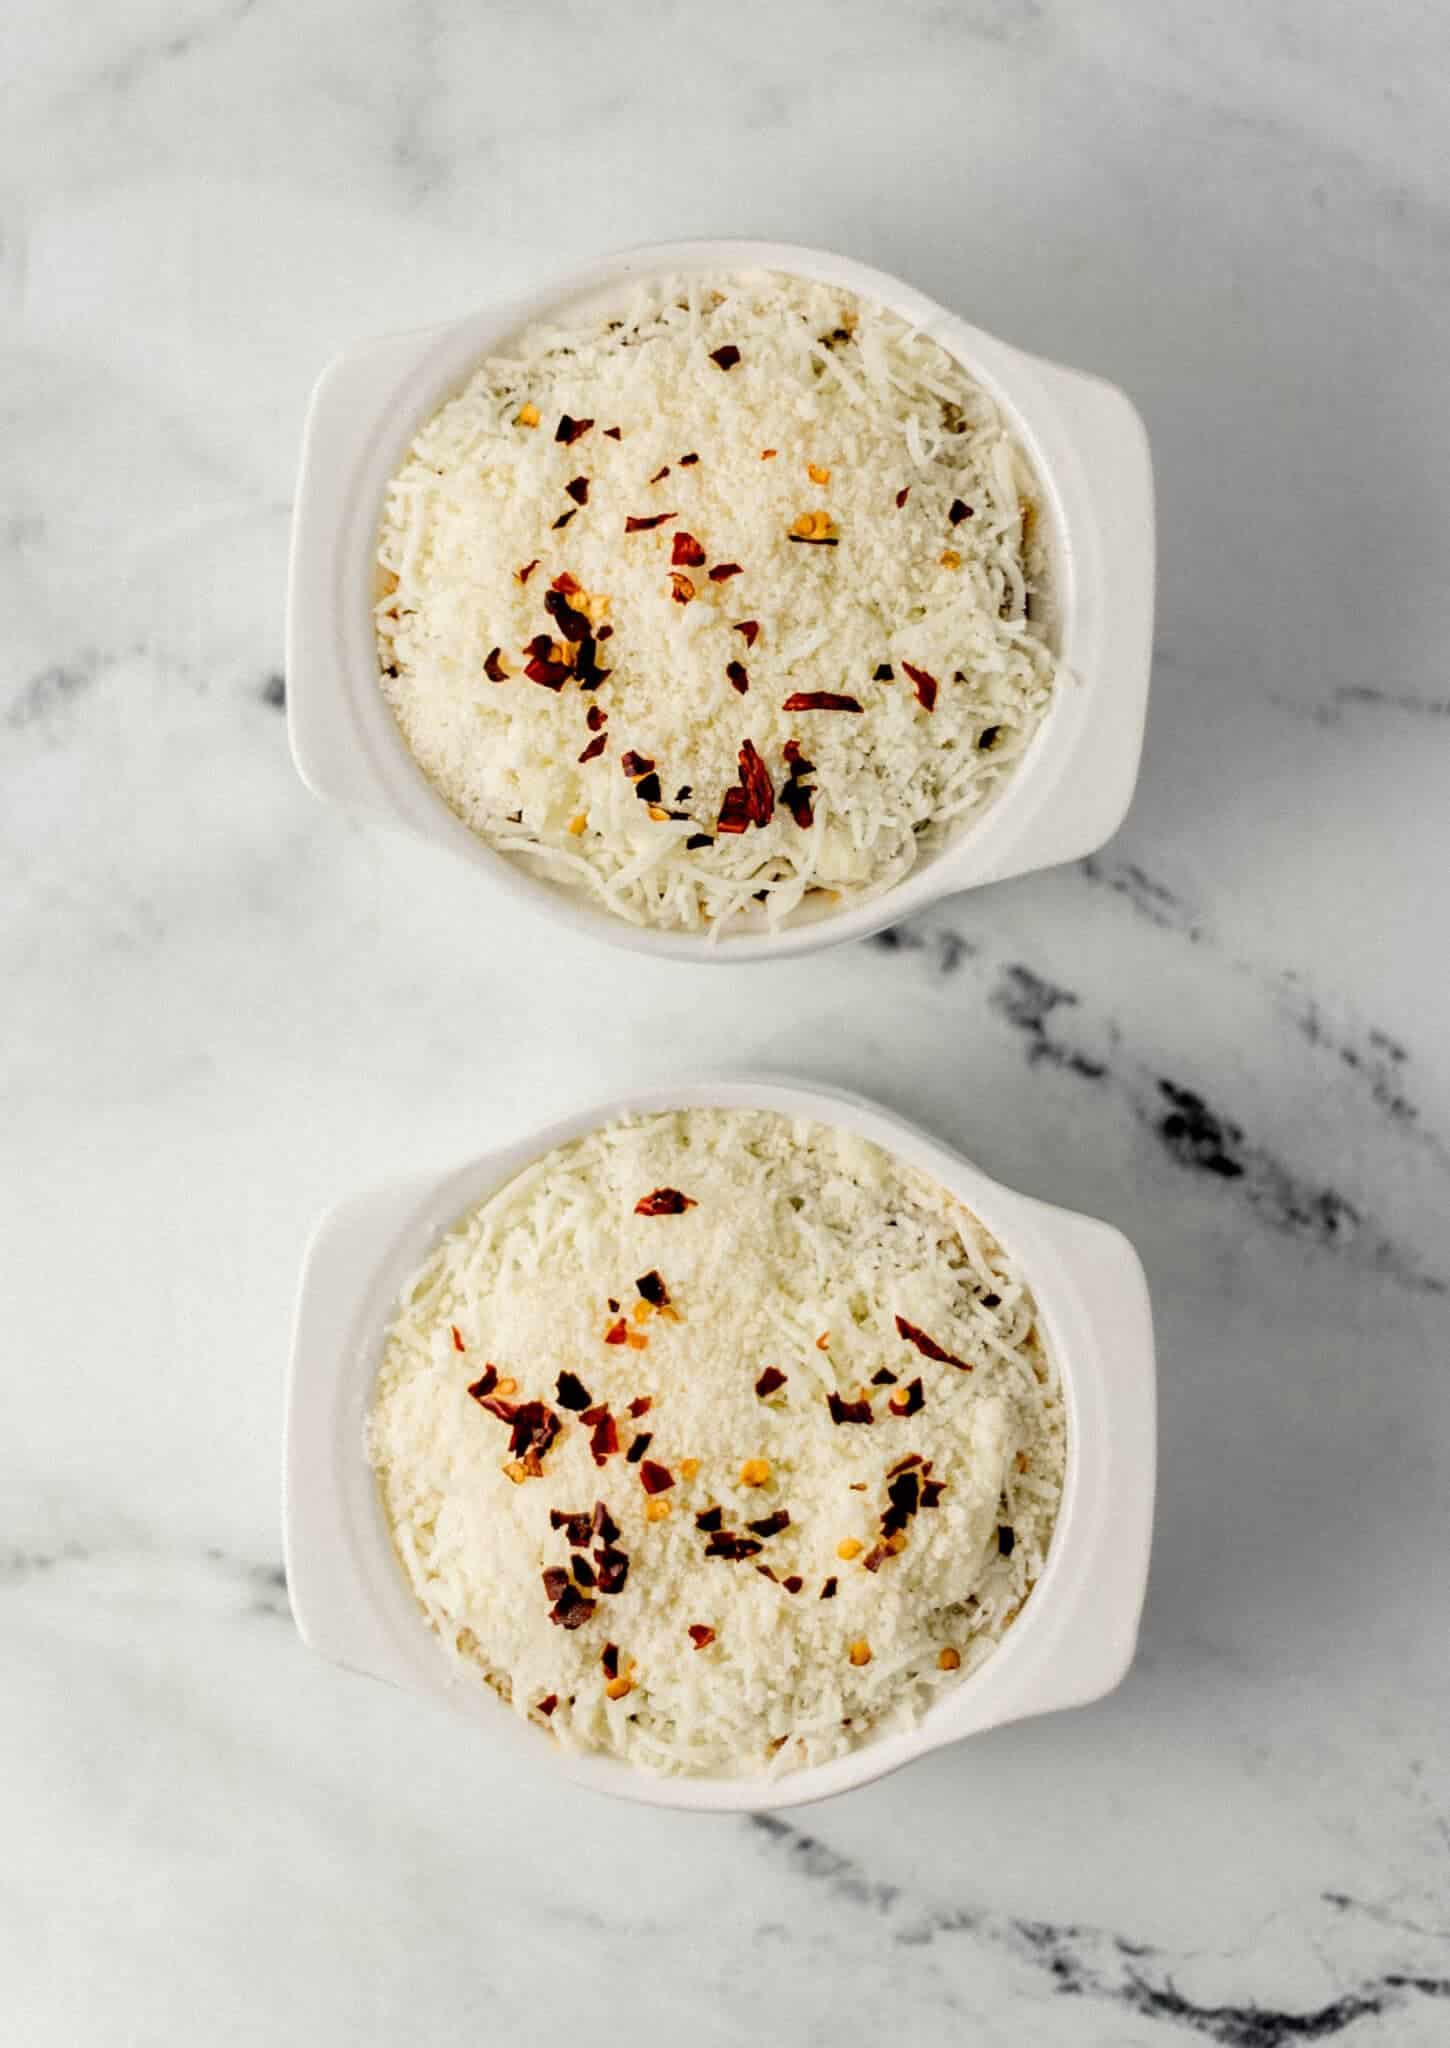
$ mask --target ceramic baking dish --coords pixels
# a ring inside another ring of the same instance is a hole
[[[893,277],[827,252],[767,242],[705,240],[624,251],[447,325],[364,343],[335,360],[317,383],[306,424],[292,539],[286,673],[290,735],[296,766],[310,789],[347,812],[411,830],[459,855],[488,880],[579,931],[667,957],[732,961],[794,954],[865,935],[951,893],[1088,854],[1113,834],[1131,801],[1140,755],[1151,659],[1154,541],[1151,465],[1144,426],[1129,400],[1109,383],[1031,356],[966,323]],[[884,304],[935,338],[994,396],[1037,471],[1051,571],[1047,627],[1067,674],[1011,782],[989,809],[882,895],[840,911],[805,906],[777,930],[745,927],[716,936],[637,927],[490,848],[455,817],[410,755],[379,688],[372,612],[375,539],[385,488],[419,426],[464,384],[480,357],[537,317],[602,309],[643,275],[772,268],[836,284]]]
[[[932,1750],[1003,1723],[1091,1701],[1116,1687],[1132,1660],[1148,1569],[1155,1474],[1154,1357],[1147,1286],[1134,1248],[1111,1226],[1009,1191],[920,1131],[864,1100],[788,1082],[732,1080],[673,1085],[600,1102],[448,1170],[414,1176],[342,1204],[319,1225],[306,1254],[296,1312],[286,1411],[285,1531],[288,1586],[298,1629],[309,1646],[332,1661],[453,1707],[498,1751],[608,1793],[654,1805],[715,1811],[773,1810],[821,1798],[873,1780]],[[981,1669],[939,1697],[914,1729],[878,1736],[842,1758],[777,1777],[654,1777],[616,1758],[570,1753],[499,1700],[476,1674],[456,1668],[431,1632],[397,1561],[364,1447],[364,1426],[385,1337],[402,1285],[457,1217],[543,1153],[623,1113],[699,1107],[766,1109],[852,1130],[935,1177],[970,1206],[1025,1271],[1062,1378],[1068,1415],[1068,1461],[1064,1496],[1047,1567],[1013,1629]]]

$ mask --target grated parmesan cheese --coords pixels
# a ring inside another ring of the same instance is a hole
[[[376,621],[384,694],[418,763],[452,810],[491,845],[636,923],[716,931],[751,918],[778,925],[816,891],[854,902],[881,892],[1003,789],[1049,705],[1057,666],[1033,612],[1046,575],[1030,471],[990,398],[942,348],[878,307],[827,286],[775,274],[642,283],[608,320],[538,327],[493,358],[423,427],[387,493],[379,540]],[[775,792],[774,813],[730,834],[718,826],[749,741]],[[809,824],[785,801],[791,740],[808,762]],[[570,640],[545,604],[558,578],[588,637]],[[784,710],[795,694],[848,696],[860,710]],[[621,771],[627,751],[654,763],[659,793]],[[904,663],[938,684],[930,709]],[[542,648],[543,682],[527,677],[532,648]]]
[[[904,1725],[989,1656],[1043,1570],[1063,1484],[1066,1427],[1059,1386],[1024,1279],[978,1221],[939,1185],[853,1135],[765,1112],[695,1111],[623,1119],[540,1160],[459,1222],[405,1289],[377,1382],[367,1442],[402,1567],[429,1621],[453,1656],[570,1748],[605,1751],[660,1772],[777,1772],[828,1759],[880,1728]],[[601,1574],[599,1539],[581,1548],[550,1517],[590,1516],[603,1501],[629,1566],[622,1590],[574,1587],[593,1607],[573,1629],[550,1616],[572,1559]],[[892,1475],[909,1457],[942,1491],[905,1518],[905,1548],[881,1552]],[[542,1405],[560,1426],[530,1476],[518,1474],[508,1417]],[[597,1422],[606,1406],[619,1444],[596,1461]],[[510,1388],[502,1409],[486,1410],[468,1388]],[[730,1536],[755,1545],[746,1556],[707,1555]],[[639,1214],[656,1190],[690,1205]]]

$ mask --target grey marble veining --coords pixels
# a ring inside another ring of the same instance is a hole
[[[1450,1057],[1446,1011],[1447,557],[1450,31],[1439,9],[991,1],[691,8],[165,0],[127,9],[22,0],[1,29],[12,91],[0,139],[1,487],[0,846],[6,1413],[0,1437],[0,1975],[17,2044],[959,2040],[1009,2048],[1433,2044],[1450,2038],[1450,1664],[1443,1584],[1450,1455]],[[397,1168],[449,1159],[589,1093],[706,1064],[784,1068],[876,1092],[1014,1183],[1119,1222],[1148,1262],[1161,1336],[1162,1500],[1141,1659],[1120,1693],[1090,1710],[998,1732],[804,1815],[720,1822],[617,1808],[497,1766],[472,1731],[309,1659],[289,1623],[276,1528],[281,1374],[300,1243],[323,1205]],[[666,968],[538,933],[443,857],[327,816],[296,783],[286,748],[280,610],[300,414],[318,366],[357,336],[449,315],[612,243],[741,230],[836,246],[896,271],[1008,338],[1121,381],[1149,419],[1160,493],[1160,633],[1143,782],[1124,831],[1094,860],[954,902],[870,944],[764,972]]]

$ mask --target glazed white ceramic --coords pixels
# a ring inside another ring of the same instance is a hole
[[[1148,1569],[1155,1471],[1154,1358],[1147,1286],[1134,1248],[1110,1225],[1011,1192],[900,1119],[862,1099],[786,1082],[732,1080],[658,1088],[600,1103],[449,1170],[407,1179],[342,1204],[321,1223],[306,1254],[296,1315],[286,1414],[285,1528],[288,1587],[298,1628],[308,1645],[328,1659],[447,1704],[476,1722],[483,1739],[601,1791],[656,1805],[722,1811],[786,1808],[867,1783],[942,1745],[1006,1722],[1092,1701],[1117,1686],[1132,1660]],[[1043,1326],[1065,1387],[1069,1437],[1068,1480],[1047,1567],[1012,1631],[980,1670],[943,1695],[914,1729],[875,1738],[840,1759],[779,1777],[658,1778],[612,1758],[573,1755],[503,1704],[474,1674],[456,1669],[428,1628],[396,1558],[363,1444],[364,1422],[388,1324],[404,1281],[458,1216],[544,1152],[622,1113],[711,1106],[768,1109],[850,1129],[934,1176],[963,1199],[1020,1263],[1035,1292]]]
[[[817,250],[755,240],[660,244],[617,254],[452,324],[365,343],[331,363],[315,389],[306,425],[293,528],[287,647],[288,714],[294,760],[310,789],[349,812],[413,830],[471,862],[481,874],[573,927],[616,943],[670,957],[728,961],[788,955],[864,936],[945,895],[1089,854],[1115,832],[1131,800],[1140,757],[1151,661],[1154,581],[1154,524],[1150,457],[1143,423],[1125,394],[1102,380],[1026,354],[960,319],[887,273]],[[939,341],[992,393],[1034,464],[1041,488],[1052,573],[1050,630],[1066,673],[1050,710],[1007,788],[992,806],[889,891],[853,909],[803,913],[776,931],[749,926],[718,936],[638,928],[488,847],[448,810],[408,751],[379,689],[372,612],[376,531],[385,487],[418,427],[461,386],[482,355],[545,313],[581,315],[608,304],[641,276],[776,268],[835,284],[886,305]]]

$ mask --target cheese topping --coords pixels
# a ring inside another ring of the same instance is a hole
[[[1047,709],[1057,669],[1033,612],[1045,573],[1030,472],[991,399],[942,348],[878,307],[826,286],[777,275],[645,283],[609,320],[538,328],[482,363],[465,388],[423,427],[388,492],[379,541],[377,623],[383,689],[411,751],[448,805],[487,842],[637,923],[710,929],[877,894],[1001,791]]]
[[[1023,1278],[978,1221],[940,1186],[853,1135],[763,1112],[704,1111],[632,1117],[544,1157],[460,1221],[408,1286],[389,1336],[369,1426],[369,1449],[402,1568],[447,1650],[570,1748],[609,1751],[651,1771],[745,1773],[821,1762],[882,1727],[905,1725],[988,1657],[1042,1573],[1063,1484],[1066,1430],[1060,1387]]]

